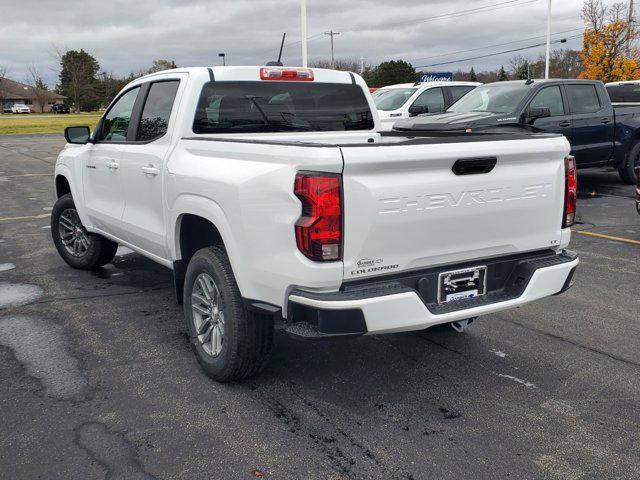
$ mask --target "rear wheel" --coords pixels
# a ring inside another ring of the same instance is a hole
[[[99,235],[87,232],[80,219],[71,194],[66,194],[57,200],[52,210],[51,219],[51,232],[54,244],[58,252],[65,262],[74,268],[88,270],[102,266],[108,263],[114,258],[118,244]]]
[[[219,382],[241,380],[256,374],[264,367],[271,351],[273,336],[273,319],[269,316],[258,314],[249,310],[245,307],[229,262],[226,252],[222,247],[215,246],[198,250],[190,260],[185,277],[184,294],[184,317],[191,344],[198,361],[208,376]]]
[[[625,183],[629,184],[636,185],[637,179],[636,172],[636,168],[640,167],[640,141],[636,141],[633,145],[631,149],[625,165],[618,169],[621,180]]]

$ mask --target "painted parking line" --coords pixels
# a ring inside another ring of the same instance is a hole
[[[8,178],[27,177],[48,176],[53,176],[53,173],[33,173],[29,174],[21,174],[9,175],[5,175],[4,178]]]
[[[604,234],[594,232],[586,231],[572,230],[573,233],[601,238],[631,244],[640,245],[640,241],[632,239],[621,237],[612,236]]]
[[[46,218],[50,217],[50,213],[45,213],[47,214],[43,214],[28,216],[4,217],[0,217],[0,222],[22,221]]]

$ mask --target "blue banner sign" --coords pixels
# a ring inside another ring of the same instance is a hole
[[[433,82],[437,81],[442,82],[448,82],[453,81],[453,72],[420,72],[420,82]]]

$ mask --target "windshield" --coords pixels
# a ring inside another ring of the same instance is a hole
[[[268,132],[369,130],[374,128],[373,116],[362,88],[354,84],[340,84],[280,81],[276,82],[254,81],[220,81],[204,84],[196,111],[193,126],[193,133],[245,133]]]
[[[378,110],[388,111],[395,110],[403,106],[407,101],[417,90],[417,88],[395,88],[391,89],[381,89],[375,92],[373,95],[374,102]]]
[[[451,112],[462,113],[473,112],[508,113],[516,110],[518,105],[530,90],[530,86],[522,84],[498,85],[490,85],[480,86],[465,95],[446,111]]]

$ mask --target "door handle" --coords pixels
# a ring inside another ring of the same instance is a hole
[[[159,170],[154,166],[153,165],[150,165],[142,167],[142,171],[146,174],[155,176],[159,174]]]
[[[112,170],[116,170],[119,168],[119,164],[116,162],[109,162],[106,164],[107,168],[108,168]]]
[[[558,125],[563,128],[571,126],[571,122],[569,121],[560,121]]]
[[[607,124],[611,123],[611,119],[606,117],[604,118],[602,118],[601,121],[602,124]]]

